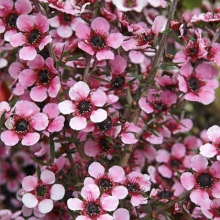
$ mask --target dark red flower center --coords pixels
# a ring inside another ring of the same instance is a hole
[[[172,159],[170,162],[170,166],[175,169],[179,169],[181,165],[181,162],[180,161],[176,159]]]
[[[115,76],[117,77],[112,78],[111,83],[111,88],[114,89],[120,89],[124,86],[125,82],[125,78],[123,76],[119,75]]]
[[[89,216],[95,216],[99,215],[101,210],[99,205],[94,202],[91,202],[87,204],[86,207],[86,211]]]
[[[109,142],[106,138],[102,137],[99,143],[100,146],[104,152],[108,152],[111,148],[111,144]]]
[[[69,14],[63,14],[63,19],[64,23],[70,23],[71,21],[71,15]]]
[[[141,191],[139,183],[135,182],[128,182],[126,185],[126,187],[130,193],[136,193],[141,192]]]
[[[163,103],[160,101],[156,101],[154,102],[153,103],[153,104],[156,109],[156,110],[160,111],[164,111],[167,110],[167,106]]]
[[[211,175],[208,173],[201,173],[197,178],[197,183],[199,187],[204,188],[209,188],[211,187],[213,183],[213,179]]]
[[[29,127],[29,122],[23,119],[20,119],[16,121],[15,128],[16,132],[20,133],[24,133],[28,131]]]
[[[97,126],[99,130],[103,131],[104,132],[110,130],[112,127],[112,121],[110,117],[107,117],[105,120],[99,123],[96,123]]]
[[[98,35],[93,35],[92,37],[91,35],[90,42],[93,48],[97,49],[101,49],[105,47],[106,43],[104,38],[102,36]]]
[[[32,29],[34,30],[31,30],[27,37],[28,43],[32,45],[39,42],[42,36],[41,32],[37,29]]]
[[[169,199],[173,196],[173,192],[168,190],[165,190],[158,192],[157,195],[159,199]]]
[[[108,189],[112,188],[112,183],[109,179],[105,178],[101,178],[98,182],[98,186],[102,189],[104,190],[108,190]]]
[[[199,90],[200,86],[199,80],[195,77],[191,76],[188,80],[188,86],[192,91],[197,92]]]
[[[6,22],[7,26],[11,28],[15,28],[16,27],[16,23],[18,16],[18,14],[14,13],[9,14],[6,18]]]
[[[92,103],[90,101],[84,100],[80,102],[77,107],[78,110],[81,115],[87,114],[91,112],[92,108]]]
[[[37,196],[43,198],[44,198],[47,193],[48,195],[48,187],[47,189],[46,185],[39,185],[41,186],[37,186],[36,191]]]
[[[9,179],[15,180],[14,179],[16,178],[17,174],[16,169],[15,171],[12,167],[10,168],[6,171],[6,175],[8,178]]]
[[[38,76],[38,80],[39,80],[41,84],[46,85],[48,82],[49,84],[50,78],[50,74],[48,70],[47,69],[43,69],[39,71]]]

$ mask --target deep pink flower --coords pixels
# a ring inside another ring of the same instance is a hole
[[[75,32],[77,37],[81,40],[78,44],[78,47],[86,52],[91,55],[95,54],[97,59],[100,60],[110,59],[114,59],[114,54],[110,49],[109,47],[116,49],[121,46],[121,45],[123,41],[123,37],[121,33],[110,33],[109,35],[110,26],[109,22],[105,19],[101,17],[98,17],[93,20],[91,24],[91,28],[87,25],[83,23],[78,24],[76,27]]]
[[[214,74],[216,77],[215,68],[211,68],[213,71],[210,72],[210,65],[212,64],[203,63],[197,66],[194,71],[192,66],[189,61],[180,69],[180,75],[178,76],[179,86],[180,91],[181,91],[186,94],[185,95],[184,97],[186,100],[199,102],[205,105],[207,105],[214,101],[215,97],[215,93],[214,91],[218,86],[218,82],[216,79],[212,79]]]
[[[167,20],[167,19],[165,16],[161,15],[162,16],[157,16],[154,20],[152,27],[150,28],[144,23],[142,22],[136,25],[136,30],[133,37],[128,38],[128,40],[127,40],[122,43],[122,47],[125,51],[141,49],[150,48],[153,43],[155,39],[159,34],[160,32],[164,30]],[[130,55],[131,57],[132,59],[132,55]],[[136,55],[136,53],[133,54]]]
[[[208,161],[204,156],[200,155],[196,155],[191,158],[191,167],[193,171],[193,173],[189,172],[186,172],[182,173],[181,178],[181,182],[183,186],[186,190],[190,190],[193,189],[191,193],[190,194],[190,198],[195,204],[200,205],[202,204],[203,200],[208,199],[213,196],[215,198],[220,198],[220,170],[219,172],[220,161],[213,162],[210,168],[208,165]]]
[[[88,170],[89,175],[93,177],[94,178],[88,177],[86,177],[84,181],[84,186],[91,184],[96,184],[100,189],[102,191],[106,194],[109,195],[109,194],[114,196],[119,199],[123,199],[127,196],[128,192],[127,188],[119,184],[125,177],[125,173],[122,167],[116,165],[110,168],[109,167],[108,173],[105,172],[105,168],[99,163],[98,162],[94,162],[89,165]]]
[[[109,61],[109,63],[111,70],[110,84],[106,86],[111,90],[113,90],[115,94],[119,93],[125,88],[129,85],[128,84],[126,81],[126,74],[125,70],[127,66],[127,60],[121,56],[117,55],[116,55],[114,59]]]
[[[85,186],[84,186],[81,191],[81,195],[83,199],[83,200],[78,199],[80,198],[71,198],[67,200],[67,205],[70,210],[74,211],[81,210],[80,214],[82,214],[75,219],[77,220],[108,220],[112,219],[112,216],[107,212],[111,212],[117,209],[119,203],[118,199],[114,196],[101,196],[100,198],[100,191],[98,186],[94,184],[90,184]]]
[[[141,128],[137,126],[132,122],[125,122],[122,127],[122,129],[120,133],[119,132],[119,137],[120,137],[122,142],[125,144],[133,144],[137,143],[138,139],[135,137],[135,133],[139,133],[141,130]]]
[[[0,12],[0,33],[4,33],[5,31],[4,38],[6,41],[10,41],[11,36],[12,36],[17,33],[17,19],[20,15],[25,14],[29,14],[32,10],[32,6],[30,1],[28,0],[18,0],[14,2],[11,0],[0,0],[1,9]]]
[[[194,41],[190,40],[188,42],[184,49],[177,52],[174,57],[173,62],[178,63],[178,65],[183,65],[189,61],[193,62],[191,63],[196,63],[201,59],[206,59],[207,54],[207,50],[205,49],[206,45],[204,40],[200,37],[198,39]]]
[[[138,206],[141,204],[147,204],[148,201],[147,198],[142,195],[143,192],[145,192],[149,191],[151,186],[150,177],[149,175],[140,173],[135,171],[132,171],[132,172],[128,174],[127,178],[125,179],[124,184],[127,188],[128,189],[128,193],[131,197],[131,204],[134,206]]]
[[[96,123],[104,121],[107,117],[107,112],[99,107],[103,107],[105,103],[107,98],[105,93],[101,90],[91,91],[90,90],[89,86],[85,83],[81,81],[76,83],[75,84],[75,85],[71,87],[69,91],[69,95],[72,101],[68,100],[59,103],[58,106],[59,110],[64,114],[68,114],[73,113],[74,118],[71,118],[70,123],[70,127],[75,130],[81,130],[87,127],[87,121],[89,118],[92,122]]]
[[[208,22],[216,22],[220,21],[220,13],[208,12],[207,13],[203,13],[198,15],[194,15],[191,19],[191,22],[197,22],[201,21]]]
[[[46,17],[39,13],[36,16],[20,15],[17,20],[17,25],[18,29],[22,32],[15,34],[11,37],[10,42],[13,47],[23,46],[24,47],[20,49],[19,53],[19,57],[24,60],[32,60],[36,57],[37,53],[37,49],[42,50],[46,44],[50,43],[52,40],[51,36],[47,35],[47,31],[49,30],[49,25],[48,21]]]
[[[40,138],[40,134],[35,131],[41,131],[45,129],[47,127],[48,123],[48,119],[46,115],[42,113],[40,113],[40,108],[34,103],[27,101],[18,101],[14,107],[15,109],[14,114],[9,117],[6,121],[5,123],[6,127],[10,130],[3,131],[1,134],[1,140],[7,145],[12,146],[16,145],[20,140],[22,145],[24,145],[28,146],[33,145],[38,142]]]
[[[63,13],[61,13],[54,17],[50,19],[49,18],[49,22],[52,27],[56,28],[56,31],[59,36],[63,38],[68,38],[72,36],[74,31],[75,31],[75,27],[79,24],[77,23],[83,23],[83,21],[82,19],[71,14]]]
[[[168,91],[170,90],[166,90],[158,91],[160,90],[151,89],[148,94],[148,96],[149,97],[145,98],[144,97],[140,98],[139,103],[140,108],[148,114],[151,113],[167,113],[171,105],[175,104],[177,100],[177,96],[175,93]]]
[[[211,127],[207,130],[207,135],[209,139],[212,143],[207,143],[201,146],[200,149],[200,154],[208,158],[213,158],[211,157],[217,156],[217,160],[220,160],[220,127],[216,125],[215,125]]]
[[[31,89],[30,95],[31,99],[32,99],[37,102],[41,102],[45,100],[48,96],[52,98],[56,97],[61,87],[61,84],[58,76],[57,75],[57,71],[54,67],[54,63],[52,57],[48,57],[45,61],[42,56],[38,55],[37,55],[35,59],[27,62],[27,66],[28,65],[30,69],[25,69],[20,72],[19,77],[19,82],[20,82],[22,86],[29,87],[33,86]]]
[[[5,161],[1,161],[0,174],[0,180],[1,178],[0,185],[6,184],[6,189],[10,192],[17,192],[20,186],[20,184],[25,175],[22,171],[22,170],[17,167],[19,166],[9,164],[9,163]]]
[[[31,208],[38,206],[39,211],[42,213],[46,213],[50,212],[53,208],[53,201],[61,200],[63,197],[65,193],[65,191],[64,187],[60,184],[54,184],[55,182],[55,175],[52,171],[48,170],[45,170],[41,172],[40,179],[34,176],[28,176],[23,179],[22,183],[22,187],[25,191],[25,192],[22,198],[22,201],[26,207]]]

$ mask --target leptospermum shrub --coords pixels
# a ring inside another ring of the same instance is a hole
[[[205,110],[216,98],[216,90],[219,86],[218,80],[220,64],[220,4],[216,1],[202,1],[199,8],[188,10],[181,4],[187,1],[174,0],[4,0],[0,0],[0,66],[1,70],[0,97],[0,219],[31,220],[94,220],[209,219],[220,220],[220,127],[217,121],[210,124],[206,115],[205,126],[201,126],[200,119],[196,114],[202,115]]]

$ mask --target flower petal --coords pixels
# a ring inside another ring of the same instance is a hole
[[[101,164],[97,162],[94,162],[90,164],[88,168],[88,172],[90,175],[91,176],[95,178],[97,178],[99,176],[103,175],[105,173],[105,169]]]
[[[113,211],[118,207],[119,201],[115,196],[108,196],[103,199],[101,199],[102,208],[107,211],[111,211],[109,212]]]
[[[43,182],[43,183],[48,184],[53,184],[55,181],[55,175],[52,171],[48,170],[44,170],[41,174],[41,176],[40,177]]]
[[[55,200],[60,200],[64,197],[65,191],[64,187],[60,184],[55,184],[51,187],[50,191],[51,199],[57,201]]]
[[[46,199],[42,200],[40,203],[39,201],[38,207],[39,211],[44,214],[49,213],[53,208],[53,201],[50,199]]]
[[[22,198],[22,201],[24,205],[28,208],[33,208],[38,204],[38,200],[37,200],[36,196],[30,193],[26,193]]]
[[[98,109],[94,111],[93,110],[90,116],[91,121],[95,123],[98,123],[104,121],[107,117],[107,112],[103,109]]]
[[[74,211],[79,210],[83,210],[83,203],[80,199],[76,198],[71,198],[67,200],[67,205],[70,210]]]
[[[73,130],[81,130],[85,128],[86,128],[87,124],[87,121],[85,117],[77,116],[72,118],[71,119],[69,124],[70,126]]]
[[[23,137],[21,144],[22,142],[22,145],[29,146],[31,146],[35,144],[39,141],[40,137],[40,134],[39,134],[35,132],[31,133],[24,134],[26,135]]]

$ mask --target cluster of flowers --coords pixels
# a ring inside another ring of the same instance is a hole
[[[215,125],[197,135],[192,133],[193,121],[184,108],[196,102],[205,105],[211,104],[215,99],[215,90],[219,85],[218,81],[220,62],[220,44],[219,40],[220,4],[203,1],[202,8],[180,14],[178,0],[38,0],[0,0],[0,69],[0,187],[0,219],[9,220],[49,220],[53,219],[100,220],[173,219],[176,215],[178,219],[194,218],[199,219],[220,219],[220,127]]]

